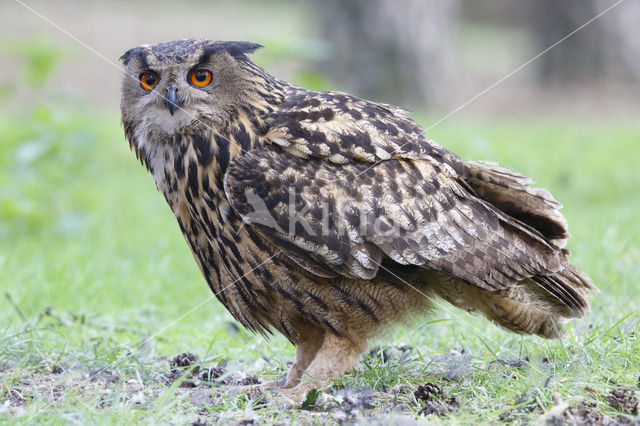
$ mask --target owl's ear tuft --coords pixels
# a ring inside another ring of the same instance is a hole
[[[243,41],[233,41],[229,42],[225,42],[223,48],[233,56],[243,55],[252,53],[259,48],[263,47],[262,45],[255,43]]]
[[[132,58],[137,57],[135,56],[140,56],[143,50],[144,49],[140,46],[129,49],[119,58],[122,61],[125,66],[128,65]]]
[[[262,45],[255,43],[244,41],[224,41],[220,42],[216,42],[204,48],[203,52],[203,56],[206,57],[221,51],[225,51],[234,57],[241,59],[246,59],[246,55],[252,53],[259,48],[263,47]]]

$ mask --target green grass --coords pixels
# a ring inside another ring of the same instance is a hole
[[[128,150],[116,113],[45,104],[26,112],[3,111],[0,115],[0,354],[0,423],[152,423],[238,420],[260,416],[265,422],[294,420],[318,422],[344,419],[346,395],[339,393],[316,411],[269,408],[220,387],[189,389],[170,384],[168,359],[181,352],[196,353],[202,366],[227,362],[227,371],[277,377],[284,372],[295,351],[280,335],[268,340],[232,326],[232,318],[211,295],[162,196],[156,192],[151,178]],[[640,248],[640,190],[640,125],[622,122],[588,123],[545,120],[461,121],[452,118],[430,130],[429,135],[464,158],[494,160],[529,175],[566,205],[563,211],[570,223],[572,261],[591,275],[602,292],[591,299],[593,308],[584,320],[571,322],[564,339],[552,341],[514,335],[442,303],[433,314],[399,326],[370,345],[383,348],[364,358],[358,370],[335,383],[338,388],[380,390],[375,408],[355,409],[368,416],[418,416],[421,406],[412,396],[417,384],[436,382],[458,403],[457,410],[448,416],[430,415],[427,420],[449,424],[500,421],[531,422],[556,405],[559,397],[573,407],[586,405],[611,418],[621,414],[607,401],[610,389],[636,389],[640,374]],[[425,127],[439,117],[420,117]]]

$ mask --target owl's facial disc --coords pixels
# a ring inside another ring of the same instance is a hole
[[[252,106],[255,99],[261,99],[257,93],[263,86],[256,84],[256,69],[246,56],[260,46],[246,42],[214,42],[207,40],[184,39],[166,42],[151,46],[147,45],[139,46],[129,50],[121,58],[125,66],[125,74],[123,79],[121,105],[124,122],[136,122],[136,131],[146,134],[170,136],[196,125],[212,128],[217,128],[233,117],[234,111]]]

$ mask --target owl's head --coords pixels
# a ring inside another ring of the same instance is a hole
[[[223,123],[236,110],[252,103],[258,91],[259,81],[269,75],[247,59],[247,54],[262,46],[248,42],[214,42],[206,40],[187,39],[166,42],[151,46],[145,45],[130,49],[120,58],[125,66],[122,88],[121,106],[123,121],[133,122],[156,133],[173,134],[197,121],[213,125]]]

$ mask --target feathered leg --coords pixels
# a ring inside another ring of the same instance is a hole
[[[323,343],[325,331],[322,329],[308,327],[304,334],[300,334],[296,352],[296,360],[289,370],[286,381],[282,387],[282,389],[287,389],[292,388],[298,385],[305,370],[315,358]]]
[[[300,378],[298,384],[291,388],[284,389],[278,393],[295,401],[303,401],[310,390],[315,389],[321,390],[331,384],[330,381],[349,371],[356,365],[359,356],[364,348],[365,342],[356,342],[344,337],[339,337],[326,331],[321,345],[315,356]]]

